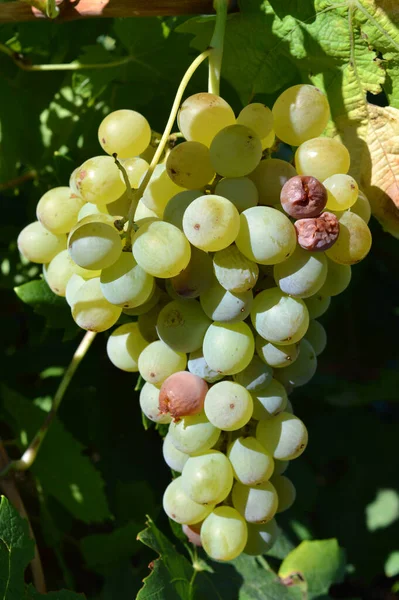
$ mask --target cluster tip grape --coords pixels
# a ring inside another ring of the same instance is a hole
[[[291,460],[298,458],[306,448],[309,435],[303,422],[295,415],[288,395],[295,388],[306,384],[316,372],[317,357],[326,345],[326,331],[317,320],[328,308],[332,297],[344,291],[351,280],[351,266],[363,259],[370,249],[371,237],[367,222],[371,215],[368,200],[349,173],[349,153],[340,141],[321,136],[330,117],[326,96],[312,85],[296,85],[283,92],[271,110],[260,102],[247,105],[237,117],[227,102],[214,94],[198,93],[184,100],[178,114],[178,126],[184,140],[174,146],[154,169],[129,223],[131,193],[125,186],[126,174],[132,189],[137,191],[150,166],[146,159],[152,131],[145,117],[130,109],[110,113],[99,126],[99,142],[106,154],[90,158],[72,172],[69,185],[48,190],[37,202],[37,220],[23,229],[18,238],[19,251],[30,261],[43,264],[43,276],[54,293],[67,299],[74,321],[85,330],[101,332],[117,326],[108,337],[106,351],[111,362],[121,370],[140,374],[144,382],[139,399],[142,412],[155,423],[169,425],[162,453],[174,476],[163,497],[164,512],[181,526],[189,541],[202,547],[213,560],[228,561],[243,553],[258,555],[269,551],[280,532],[274,515],[289,509],[296,497],[295,487],[285,473]],[[297,149],[293,163],[269,156],[276,139]],[[125,170],[125,179],[114,158],[115,154]]]

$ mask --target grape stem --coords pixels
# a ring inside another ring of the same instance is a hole
[[[35,435],[20,459],[9,461],[7,465],[0,471],[0,479],[4,477],[11,471],[21,471],[29,469],[35,460],[48,431],[50,426],[54,420],[65,393],[80,363],[86,354],[96,336],[95,332],[87,331],[75,352],[69,365],[66,370],[53,399],[52,406],[40,428]]]
[[[227,0],[214,0],[214,8],[216,12],[216,19],[214,32],[210,43],[211,53],[209,57],[209,67],[208,88],[208,92],[216,95],[220,95],[220,78],[223,50],[225,29],[227,16],[228,4]]]

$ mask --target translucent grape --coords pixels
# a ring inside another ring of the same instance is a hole
[[[299,353],[298,357],[294,363],[275,372],[275,377],[286,387],[298,387],[306,384],[311,380],[315,373],[317,368],[317,360],[315,352],[310,343],[304,337],[299,344]]]
[[[274,463],[275,468],[274,469],[273,475],[281,475],[285,472],[289,465],[289,461],[283,460],[275,460]],[[287,410],[284,412],[288,412]]]
[[[351,207],[351,211],[359,216],[364,220],[366,224],[369,222],[371,215],[371,208],[370,203],[368,199],[364,193],[360,190],[359,190],[357,199],[355,203]]]
[[[261,161],[257,167],[248,177],[256,184],[259,195],[259,204],[268,205],[279,204],[281,191],[285,183],[291,178],[297,174],[295,168],[289,163],[283,160],[274,158],[269,158]]]
[[[183,219],[184,213],[188,206],[196,199],[204,195],[202,191],[189,189],[185,191],[179,192],[170,199],[165,208],[163,216],[163,220],[174,225],[183,231]]]
[[[172,301],[163,308],[159,314],[157,322],[157,331],[160,338],[173,349],[180,352],[193,352],[201,347],[206,332],[211,322],[202,310],[200,304],[194,300],[188,301]]]
[[[142,200],[139,200],[136,210],[134,214],[134,222],[138,225],[140,225],[140,222],[147,218],[155,219],[159,218],[155,212],[147,207],[143,202]]]
[[[271,419],[259,421],[256,431],[256,438],[275,459],[284,460],[291,460],[296,458],[301,455],[307,446],[308,438],[308,434],[305,426],[301,420],[289,413],[283,412]]]
[[[272,380],[272,369],[263,362],[255,355],[248,366],[242,371],[234,375],[234,380],[252,393],[256,393],[268,386]]]
[[[143,196],[141,200],[147,207],[149,209],[155,212],[158,217],[162,219],[165,208],[170,199],[178,193],[183,191],[183,189],[171,180],[167,173],[165,164],[161,163],[156,166]]]
[[[138,264],[148,273],[154,277],[167,278],[173,277],[179,274],[189,263],[191,255],[190,245],[181,231],[176,227],[163,221],[151,220],[144,222],[134,234],[132,238],[132,249],[133,255]]]
[[[291,480],[284,476],[276,474],[273,474],[271,481],[276,490],[278,498],[278,506],[277,513],[281,513],[290,508],[293,504],[295,500],[296,496],[296,489]]]
[[[139,156],[135,156],[131,155],[130,157],[123,160],[121,162],[127,173],[130,184],[133,189],[138,189],[141,181],[148,170],[149,166],[148,162]],[[124,183],[123,175],[120,171],[120,176]]]
[[[66,248],[66,235],[56,235],[45,229],[41,223],[37,221],[28,225],[19,233],[17,241],[19,252],[28,260],[32,262],[41,264],[48,263],[60,252]]]
[[[252,359],[254,351],[254,341],[252,333],[248,325],[244,322],[228,323],[214,322],[208,329],[205,335],[203,346],[203,353],[206,361],[210,368],[225,375],[232,375],[237,373],[246,368]]]
[[[169,176],[177,185],[189,189],[201,188],[208,184],[215,176],[215,171],[211,164],[209,148],[201,143],[194,141],[188,141],[175,146],[170,152],[166,161],[166,169]]]
[[[221,432],[218,428],[211,424],[204,413],[196,415],[184,417],[178,421],[170,423],[168,436],[169,435],[172,442],[175,447],[182,452],[189,455],[204,452],[208,450],[217,443]]]
[[[151,139],[151,128],[146,118],[136,111],[126,109],[122,109],[111,112],[103,119],[99,127],[98,136],[99,141],[104,151],[111,155],[115,153],[122,159],[136,156],[142,153],[150,143]]]
[[[252,323],[256,330],[264,339],[280,345],[292,344],[300,340],[306,332],[309,322],[309,317],[307,308],[303,301],[299,298],[294,298],[286,295],[278,288],[272,288],[261,292],[255,297],[251,314]]]
[[[274,129],[278,138],[290,145],[297,146],[310,139],[319,136],[325,128],[328,122],[330,114],[328,101],[324,93],[316,87],[308,84],[300,84],[291,87],[286,90],[279,96],[274,104],[272,111],[274,122]]]
[[[180,473],[182,472],[184,465],[187,462],[189,455],[182,452],[175,447],[173,443],[169,434],[167,434],[163,442],[162,450],[164,459],[168,466],[173,470]]]
[[[322,296],[335,296],[340,294],[348,287],[351,280],[351,266],[337,263],[327,258],[328,269],[326,281],[320,289],[319,292]]]
[[[99,206],[93,203],[85,202],[79,211],[77,221],[81,221],[87,217],[91,215],[104,214],[109,214],[107,209],[107,205],[101,205]]]
[[[287,394],[283,385],[275,379],[272,379],[268,387],[256,393],[252,393],[253,403],[253,418],[257,420],[268,419],[285,410],[288,399]]]
[[[229,561],[239,556],[245,547],[248,538],[247,527],[244,519],[234,508],[227,506],[220,506],[215,509],[205,520],[201,528],[201,542],[203,547],[206,552],[212,559],[220,561]]]
[[[235,244],[215,253],[213,259],[214,273],[220,285],[227,290],[234,293],[242,293],[251,290],[256,283],[259,275],[259,268],[257,264],[250,260],[239,251]]]
[[[163,498],[163,506],[164,510],[169,517],[176,522],[182,524],[194,524],[202,521],[212,512],[214,505],[205,506],[193,501],[184,490],[182,476],[179,476],[170,483],[166,489]]]
[[[225,178],[218,182],[215,188],[215,194],[225,197],[233,203],[237,209],[239,213],[258,204],[259,195],[256,187],[252,180],[247,177],[237,177],[233,178]]]
[[[306,333],[305,338],[310,344],[314,351],[318,357],[324,350],[327,344],[327,335],[325,330],[322,324],[315,320],[310,320],[309,327]]]
[[[273,116],[272,112],[268,107],[261,103],[250,103],[242,109],[237,118],[237,123],[248,127],[252,129],[260,139],[263,139],[270,135],[273,130]]]
[[[102,293],[99,278],[93,278],[85,282],[76,292],[74,296],[74,302],[72,306],[72,316],[77,325],[83,329],[96,332],[104,331],[112,327],[121,315],[121,308],[113,305],[106,300]]]
[[[213,195],[205,195],[194,200],[187,208],[183,217],[183,229],[187,238],[194,246],[207,252],[212,252],[221,250],[233,243],[237,236],[240,226],[240,216],[235,206],[228,200],[221,196]]]
[[[158,340],[148,345],[140,354],[138,363],[139,371],[144,380],[158,387],[160,387],[166,378],[175,372],[185,370],[187,359],[184,353],[175,351],[162,341]]]
[[[233,111],[227,102],[217,95],[209,93],[198,93],[191,96],[184,101],[181,106],[177,118],[179,130],[187,140],[200,142],[209,146],[217,133],[226,126],[232,125],[235,121],[235,116]]]
[[[194,247],[191,247],[191,254],[190,261],[186,268],[173,278],[168,281],[178,298],[197,298],[201,294],[210,288],[213,280],[213,265],[211,257],[206,253]]]
[[[71,231],[68,238],[68,249],[71,257],[76,264],[83,268],[93,270],[104,269],[115,263],[120,256],[122,251],[122,241],[119,233],[113,225],[112,218],[106,215],[92,215],[79,222]]]
[[[113,304],[118,305],[124,308],[130,308],[141,305],[149,299],[153,292],[155,284],[154,278],[141,268],[137,263],[130,252],[122,252],[118,259],[109,267],[102,270],[100,278],[102,291],[107,300]]]
[[[305,298],[305,303],[308,309],[310,319],[314,319],[323,315],[328,309],[330,305],[331,301],[331,297],[323,295],[320,291],[316,294],[306,299]]]
[[[124,192],[116,201],[110,203],[106,205],[102,205],[101,208],[105,208],[108,213],[112,216],[116,217],[119,219],[125,215],[127,216],[129,212],[131,204],[131,199],[128,194],[126,188]]]
[[[301,298],[309,297],[318,292],[325,282],[327,275],[327,260],[323,253],[312,253],[297,246],[294,252],[288,259],[274,267],[274,278],[276,283],[282,291],[291,296]]]
[[[292,364],[296,359],[298,355],[298,344],[280,345],[269,342],[259,335],[255,336],[255,343],[256,351],[260,358],[269,366],[275,368],[281,368]]]
[[[254,437],[239,437],[229,446],[227,454],[233,469],[234,478],[243,484],[249,486],[254,486],[268,480],[272,475],[274,468],[274,461],[272,457]]]
[[[76,274],[73,274],[68,281],[66,286],[65,293],[65,297],[67,302],[70,307],[73,305],[75,297],[76,292],[78,291],[85,281],[82,277]]]
[[[248,538],[247,543],[244,549],[244,553],[249,555],[256,556],[264,554],[270,550],[280,534],[280,530],[274,518],[265,524],[254,524],[248,523],[247,527],[248,529]]]
[[[149,343],[141,334],[137,322],[132,322],[120,326],[114,330],[108,339],[106,348],[108,357],[113,364],[118,368],[124,371],[131,372],[138,372],[138,359],[140,354]]]
[[[338,211],[342,211],[347,209],[354,205],[358,196],[358,186],[355,180],[351,176],[344,174],[335,174],[323,181],[323,185],[328,190],[327,210]]]
[[[273,485],[268,481],[262,483],[254,487],[247,486],[237,481],[233,486],[232,495],[232,500],[234,508],[244,517],[247,522],[252,523],[265,523],[271,520],[274,516],[277,510],[278,504],[278,499],[276,491]]]
[[[209,383],[213,383],[222,379],[224,375],[212,370],[206,362],[201,348],[194,352],[190,353],[187,366],[189,371],[194,374],[197,375]]]
[[[233,473],[231,465],[226,456],[221,452],[214,450],[207,450],[205,452],[191,456],[185,464],[182,473],[182,484],[183,488],[190,498],[200,504],[217,504],[223,501],[230,492],[233,484]]]
[[[226,431],[234,431],[244,426],[251,419],[253,408],[253,403],[250,393],[242,386],[235,382],[227,381],[222,381],[213,385],[209,390],[205,398],[204,410],[207,417],[211,423],[220,429]]]
[[[88,279],[100,276],[100,271],[92,271],[84,269],[75,264],[69,254],[68,250],[63,250],[55,256],[48,265],[46,273],[46,281],[50,288],[56,295],[64,297],[66,294],[66,288],[69,281],[73,274],[77,274],[84,279]]]
[[[119,170],[111,156],[96,156],[85,161],[77,170],[74,176],[73,184],[79,196],[83,198],[85,202],[88,202],[100,205],[107,204],[115,201],[125,192],[125,186],[119,175]]]
[[[367,225],[363,219],[353,212],[345,211],[339,219],[340,229],[338,240],[326,253],[329,258],[335,262],[346,265],[351,265],[361,261],[368,253],[371,247],[372,240],[370,231]]]
[[[263,150],[271,148],[275,145],[276,138],[274,130],[272,130],[269,135],[262,139],[261,140],[262,148]]]
[[[144,385],[140,392],[139,400],[141,409],[147,418],[154,422],[163,424],[167,424],[171,422],[171,417],[167,414],[162,414],[159,409],[159,389],[155,386],[147,382]]]
[[[297,172],[302,175],[310,175],[316,178],[320,181],[324,181],[329,177],[336,174],[345,174],[349,170],[350,162],[350,156],[346,147],[336,139],[316,137],[301,144],[297,150],[295,156],[295,164]]]
[[[287,259],[294,251],[296,244],[296,235],[294,226],[285,215],[273,208],[261,206],[257,206],[246,210],[240,214],[240,229],[235,241],[238,248],[246,257],[255,262],[265,265],[274,265]]]
[[[170,300],[169,296],[160,290],[160,289],[156,284],[151,295],[147,301],[140,305],[136,307],[126,309],[122,309],[124,313],[130,316],[136,316],[144,314],[148,312],[153,308],[159,303],[161,298],[166,298],[165,303],[169,302]]]
[[[215,280],[209,289],[204,292],[200,297],[200,302],[203,310],[208,317],[213,320],[223,322],[235,322],[244,320],[249,315],[253,301],[253,295],[251,291],[240,293],[233,293],[228,291]]]
[[[150,343],[159,339],[157,334],[156,325],[158,318],[159,313],[162,308],[170,302],[170,297],[163,293],[162,296],[158,302],[154,306],[144,313],[139,315],[137,320],[141,333]]]
[[[252,172],[258,165],[262,157],[262,147],[261,142],[253,130],[243,125],[235,124],[222,129],[214,138],[210,146],[210,157],[212,165],[216,173],[225,177],[242,177]]]
[[[63,186],[54,188],[45,193],[40,199],[37,205],[36,212],[38,221],[49,231],[56,235],[67,233],[76,223],[78,219],[78,215],[84,204],[84,202],[80,197],[73,193],[69,187]]]

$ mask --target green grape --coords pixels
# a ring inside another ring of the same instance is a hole
[[[247,522],[252,523],[265,523],[271,520],[274,516],[277,510],[278,504],[278,499],[276,491],[273,485],[268,481],[262,483],[254,487],[247,486],[238,481],[233,485],[232,496],[233,507],[244,517]]]
[[[163,221],[153,220],[148,220],[148,222],[144,222],[132,236],[132,249],[133,255],[138,264],[149,274],[161,278],[169,278],[178,275],[189,263],[191,255],[191,251],[189,243],[181,231],[176,227]]]
[[[222,129],[235,123],[235,116],[233,111],[227,102],[217,95],[209,93],[198,93],[186,99],[182,104],[179,111],[177,119],[179,130],[187,140],[200,142],[209,147],[216,134]]]
[[[125,168],[130,184],[133,189],[138,189],[142,180],[149,168],[148,162],[142,158],[138,156],[131,156],[121,161],[122,166]],[[124,182],[122,171],[119,174],[123,182]]]
[[[127,216],[129,212],[131,205],[132,201],[130,197],[127,189],[126,188],[122,195],[115,201],[103,206],[111,216],[117,217],[119,219],[123,219],[125,215]]]
[[[172,197],[184,190],[171,180],[167,173],[165,164],[161,163],[156,166],[149,182],[146,188],[143,196],[141,200],[147,207],[149,209],[155,212],[158,217],[162,219],[165,208]]]
[[[222,379],[224,375],[212,370],[206,362],[201,348],[191,353],[190,353],[187,366],[189,371],[194,374],[200,377],[209,383],[213,383]]]
[[[285,411],[285,412],[293,415],[294,413],[293,406],[290,400],[288,399],[287,405]]]
[[[100,271],[85,270],[74,263],[69,254],[68,250],[63,250],[55,256],[48,265],[46,273],[46,282],[54,293],[59,296],[65,297],[67,284],[74,273],[85,279],[90,279],[94,277],[99,277]]]
[[[140,392],[139,400],[141,409],[145,416],[151,421],[162,424],[167,424],[171,422],[171,415],[161,413],[159,409],[159,389],[155,386],[147,382],[144,385]]]
[[[228,200],[220,196],[214,195],[204,195],[194,200],[187,208],[183,217],[183,227],[184,233],[191,244],[202,250],[209,252],[214,252],[225,248],[234,242],[238,234],[240,226],[240,216],[235,206]]]
[[[338,295],[344,291],[348,287],[351,280],[351,266],[337,263],[327,258],[328,269],[326,281],[320,289],[319,292],[323,297],[329,297]]]
[[[323,182],[332,175],[339,174],[345,174],[349,170],[350,162],[350,156],[346,147],[336,139],[316,137],[301,144],[297,150],[295,156],[295,164],[298,174],[303,175],[310,175]]]
[[[130,252],[122,252],[117,261],[107,268],[103,269],[100,277],[101,285],[101,289],[105,297],[110,303],[126,308],[131,308],[139,306],[148,301],[152,294],[155,286],[154,278],[141,268],[136,262],[133,256]]]
[[[144,338],[151,342],[158,340],[158,336],[156,326],[159,314],[161,310],[164,306],[170,302],[170,297],[166,294],[161,294],[158,302],[151,308],[147,311],[139,315],[137,320],[140,330],[140,331]]]
[[[223,501],[230,492],[233,484],[233,473],[231,465],[227,457],[221,452],[214,450],[208,450],[190,457],[184,465],[182,473],[182,484],[183,488],[190,498],[200,504],[217,504]]]
[[[96,277],[87,281],[75,292],[72,308],[72,316],[77,325],[83,329],[96,332],[101,332],[110,328],[116,323],[120,316],[121,312],[121,308],[113,305],[106,300],[102,293],[100,283],[100,278]]]
[[[113,218],[107,215],[92,215],[79,222],[71,231],[68,238],[68,249],[71,257],[76,264],[83,268],[91,270],[105,269],[115,263],[121,255],[122,249],[122,241],[119,233],[113,224]]]
[[[170,425],[168,434],[173,445],[180,451],[190,455],[205,452],[214,446],[218,441],[221,431],[209,422],[204,412],[191,416],[186,416],[177,421],[172,421]]]
[[[202,521],[212,512],[214,505],[210,505],[206,506],[199,504],[191,499],[187,494],[184,489],[182,476],[179,476],[170,483],[166,489],[163,498],[163,508],[168,517],[174,521],[181,524],[194,524]]]
[[[308,340],[304,338],[299,342],[299,353],[298,357],[294,363],[275,372],[275,377],[286,387],[297,387],[305,385],[311,380],[315,373],[317,368],[317,360],[315,352]]]
[[[259,204],[264,205],[272,205],[280,203],[280,194],[283,187],[286,182],[297,174],[295,168],[289,163],[283,160],[274,158],[269,158],[261,161],[255,170],[248,176],[256,185],[259,195]]]
[[[200,304],[194,300],[187,300],[183,301],[173,301],[169,303],[160,311],[157,322],[157,329],[158,335],[163,342],[176,351],[188,353],[201,348],[205,334],[211,322],[202,310]]]
[[[210,147],[210,157],[212,165],[216,173],[225,177],[241,177],[247,175],[253,171],[259,163],[262,157],[262,148],[261,141],[253,130],[243,125],[235,124],[222,129],[214,138]]]
[[[328,101],[324,93],[316,87],[308,84],[300,84],[291,87],[286,90],[279,96],[274,104],[272,111],[274,122],[274,129],[278,138],[289,145],[297,146],[310,139],[319,136],[325,128],[328,122],[330,114]]]
[[[185,370],[187,362],[186,354],[175,351],[162,341],[158,340],[148,345],[142,352],[139,357],[138,365],[140,374],[144,380],[158,387],[162,385],[163,381],[172,374],[179,371]]]
[[[247,526],[244,519],[234,508],[227,506],[221,506],[216,508],[205,520],[201,528],[201,542],[204,549],[211,559],[219,561],[228,561],[238,557],[244,549],[248,539]]]
[[[371,215],[371,208],[370,203],[368,199],[364,193],[360,190],[359,190],[357,199],[355,203],[351,207],[351,211],[359,216],[364,220],[366,224],[369,222]]]
[[[218,182],[215,188],[215,194],[225,197],[233,203],[237,209],[239,213],[258,204],[259,195],[255,184],[247,177],[235,177],[233,178],[224,178]]]
[[[68,187],[63,186],[54,188],[45,193],[38,202],[36,212],[38,221],[49,231],[56,235],[67,233],[77,222],[79,212],[84,205],[84,201],[79,197]]]
[[[268,480],[272,475],[274,468],[274,461],[272,457],[254,437],[239,437],[232,442],[229,447],[227,452],[227,456],[232,466],[235,479],[247,486],[255,486]]]
[[[65,297],[68,304],[71,307],[71,309],[75,301],[75,296],[77,292],[85,282],[85,279],[79,275],[73,274],[69,279],[66,285],[65,292]]]
[[[79,211],[78,216],[76,222],[81,221],[87,217],[92,215],[103,214],[109,214],[107,209],[107,205],[101,205],[99,206],[93,203],[87,202],[83,204],[83,205]]]
[[[40,222],[35,221],[24,228],[18,235],[17,243],[19,252],[30,262],[42,264],[48,263],[59,253],[66,248],[66,235],[56,235],[45,229]]]
[[[136,307],[125,309],[122,311],[129,316],[136,316],[140,315],[145,314],[149,311],[159,303],[162,297],[165,297],[166,299],[165,303],[169,302],[170,298],[163,292],[160,289],[156,284],[148,300],[142,304]]]
[[[155,212],[147,207],[143,202],[142,200],[139,200],[136,210],[134,214],[134,222],[138,225],[140,225],[140,222],[144,220],[149,218],[153,219],[157,219],[159,218]]]
[[[288,399],[287,394],[283,385],[275,379],[272,379],[268,387],[256,393],[252,393],[253,403],[253,418],[257,420],[268,419],[285,410]]]
[[[274,469],[273,476],[278,475],[282,475],[287,469],[289,465],[289,461],[285,460],[275,460],[274,463]],[[284,412],[288,412],[287,410]]]
[[[294,298],[287,295],[277,288],[271,288],[261,292],[255,297],[251,314],[252,323],[256,330],[264,339],[280,345],[290,345],[300,340],[306,332],[309,322],[309,316],[305,303],[299,298]]]
[[[164,459],[168,466],[174,471],[181,473],[185,464],[190,456],[184,453],[177,449],[173,443],[169,434],[167,434],[163,442],[162,450]]]
[[[261,138],[262,150],[263,150],[271,148],[275,145],[276,138],[274,130],[272,130],[269,135],[262,139]]]
[[[310,343],[315,353],[318,357],[324,350],[327,344],[327,335],[325,330],[322,324],[315,320],[310,320],[309,327],[304,338]]]
[[[136,156],[142,153],[149,146],[151,139],[151,129],[149,124],[145,117],[136,111],[126,109],[122,109],[111,112],[103,119],[99,127],[98,134],[98,138],[101,146],[105,152],[110,155],[116,153],[118,157],[123,159]]]
[[[182,187],[190,189],[202,188],[212,181],[215,175],[215,171],[211,164],[209,148],[200,142],[192,141],[188,141],[175,146],[170,152],[166,161],[166,169],[169,176],[173,182]]]
[[[242,386],[235,382],[227,381],[222,381],[213,385],[209,390],[205,398],[204,410],[207,417],[211,423],[220,429],[226,431],[235,431],[245,426],[252,416],[253,404],[250,393]]]
[[[210,288],[213,280],[213,265],[211,257],[206,253],[194,247],[191,247],[191,256],[190,261],[186,268],[173,278],[168,281],[172,291],[176,294],[177,299],[196,298],[201,294]]]
[[[208,317],[213,320],[223,322],[236,322],[245,320],[249,314],[253,303],[253,295],[251,291],[240,293],[233,293],[228,291],[215,280],[210,288],[200,295],[200,302],[203,310]]]
[[[293,504],[295,500],[296,496],[296,491],[295,487],[291,481],[285,476],[277,474],[273,474],[271,481],[276,490],[278,498],[278,506],[277,513],[281,513],[290,508]]]
[[[263,362],[255,355],[248,366],[243,370],[233,376],[234,380],[252,393],[256,393],[266,388],[272,380],[273,370]]]
[[[343,211],[354,205],[358,196],[358,186],[355,180],[351,176],[344,174],[334,174],[322,182],[328,193],[328,197],[326,207],[327,210],[334,211]]]
[[[124,371],[131,372],[138,372],[138,360],[139,356],[146,346],[148,346],[148,341],[142,336],[137,322],[132,322],[120,326],[114,330],[108,339],[106,349],[109,360],[118,368]]]
[[[256,263],[250,260],[239,251],[235,244],[215,253],[213,257],[213,267],[216,278],[221,286],[227,290],[234,293],[242,293],[251,290],[256,284],[259,274],[259,268]]]
[[[202,191],[189,189],[178,193],[171,198],[167,204],[163,216],[163,220],[174,225],[183,231],[183,219],[184,213],[188,206],[196,199],[204,195]]]
[[[286,260],[282,263],[275,265],[274,270],[274,278],[276,283],[282,291],[291,296],[299,298],[304,298],[309,297],[317,293],[326,281],[327,273],[327,260],[324,253],[312,253],[297,246],[293,254]]]
[[[339,219],[340,230],[338,238],[336,242],[326,253],[329,258],[335,262],[345,265],[351,265],[361,261],[368,253],[371,247],[372,238],[371,233],[367,225],[362,218],[353,212],[345,211]]]
[[[240,214],[240,227],[236,242],[237,247],[246,257],[255,262],[265,265],[273,265],[281,262],[285,260],[294,252],[296,244],[296,233],[293,225],[287,216],[273,208],[262,206],[258,206],[246,210]]]
[[[310,319],[314,319],[319,317],[323,315],[328,309],[330,305],[331,301],[331,297],[323,295],[319,291],[318,293],[304,300],[306,305],[308,309]]]
[[[79,167],[75,173],[72,187],[77,190],[78,195],[82,197],[84,201],[100,205],[107,204],[115,201],[125,192],[125,186],[119,175],[119,170],[111,156],[97,156],[87,160]]]
[[[298,344],[281,345],[270,343],[259,335],[255,336],[255,343],[256,351],[260,358],[269,366],[275,368],[281,368],[292,364],[296,359],[298,355]]]
[[[259,103],[250,103],[242,109],[237,118],[237,123],[251,128],[257,135],[261,139],[263,139],[270,135],[273,130],[273,115],[271,110],[263,104]]]
[[[265,524],[254,524],[248,523],[247,527],[248,529],[248,538],[247,543],[244,549],[244,553],[253,556],[258,556],[267,553],[272,547],[280,534],[280,530],[274,518]]]
[[[275,459],[284,460],[292,460],[301,455],[307,446],[308,438],[307,430],[302,421],[293,415],[286,412],[282,412],[271,419],[259,421],[256,430],[256,438]]]
[[[248,325],[244,322],[230,323],[214,322],[208,329],[205,335],[203,346],[203,353],[206,361],[210,368],[225,375],[233,375],[245,369],[249,364],[253,357],[254,351],[254,341],[252,333]]]

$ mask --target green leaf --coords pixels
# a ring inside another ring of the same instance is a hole
[[[62,590],[54,592],[50,592],[46,594],[42,594],[37,591],[31,584],[26,589],[25,600],[84,600],[86,596],[70,591],[66,590]]]
[[[376,531],[377,529],[386,528],[399,519],[399,493],[394,489],[382,489],[377,492],[375,500],[366,506],[366,517],[367,529],[370,531]]]
[[[123,527],[116,529],[109,534],[100,534],[87,536],[81,540],[81,546],[83,555],[89,567],[97,567],[103,565],[108,565],[122,560],[128,558],[136,552],[139,545],[137,539],[137,535],[142,526],[132,521]]]
[[[387,577],[394,577],[398,575],[399,573],[399,551],[393,551],[389,556],[385,563],[384,567],[385,573]]]
[[[44,490],[56,499],[77,518],[87,523],[104,521],[109,518],[110,514],[104,490],[104,483],[100,474],[88,457],[83,454],[84,448],[64,427],[57,417],[50,428],[34,463],[30,470],[39,479]],[[46,413],[28,400],[10,389],[2,385],[1,389],[4,409],[11,417],[15,427],[15,433],[21,437],[20,447],[24,448],[44,422]]]
[[[327,593],[332,584],[342,581],[344,575],[345,565],[344,553],[340,548],[336,539],[313,541],[304,541],[296,548],[290,552],[281,565],[279,571],[279,577],[288,585],[296,585],[307,590],[308,599],[314,598]]]
[[[29,563],[34,558],[34,543],[29,534],[29,529],[27,521],[20,516],[16,510],[10,503],[6,497],[2,496],[0,504],[0,597],[3,600],[22,600],[24,593],[24,572]]]

